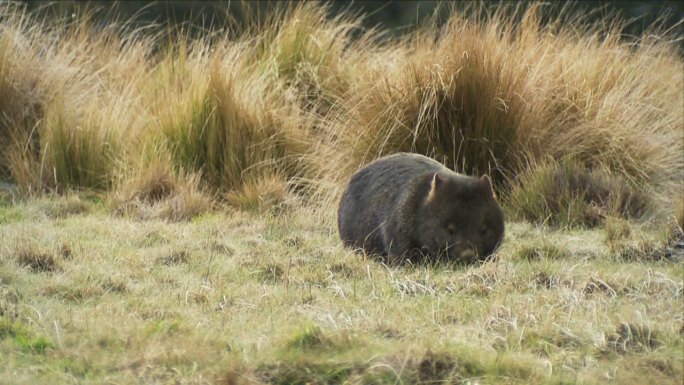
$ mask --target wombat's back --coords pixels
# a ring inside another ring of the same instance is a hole
[[[370,252],[386,255],[385,245],[382,236],[382,225],[388,220],[387,216],[399,206],[399,201],[407,194],[415,192],[417,180],[423,176],[440,172],[454,173],[436,161],[418,154],[404,153],[398,153],[375,160],[353,174],[342,196],[338,210],[338,226],[341,238],[345,246],[357,248],[363,248]]]

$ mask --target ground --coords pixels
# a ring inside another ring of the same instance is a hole
[[[471,266],[449,265],[387,267],[371,257],[342,248],[334,223],[334,210],[297,205],[262,214],[219,208],[186,222],[137,219],[115,215],[99,198],[70,196],[3,201],[0,216],[0,383],[468,383],[472,384],[529,383],[681,383],[684,371],[684,290],[681,246],[669,235],[645,225],[616,220],[597,230],[566,230],[520,223],[507,223],[506,239],[496,261]]]

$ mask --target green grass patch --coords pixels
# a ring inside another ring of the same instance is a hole
[[[340,384],[345,383],[358,368],[344,364],[311,362],[306,360],[301,360],[293,362],[286,362],[278,364],[264,365],[257,370],[257,377],[267,383],[280,384]]]
[[[533,168],[520,176],[506,201],[507,210],[516,218],[540,224],[573,227],[594,227],[603,223],[606,217],[641,218],[649,212],[651,205],[647,194],[632,186],[618,176],[599,170],[590,170],[572,159],[559,162],[549,162]]]
[[[0,225],[22,221],[25,217],[22,211],[15,207],[10,206],[0,205]]]
[[[0,316],[0,340],[12,339],[15,345],[23,351],[29,353],[35,353],[42,354],[54,347],[53,343],[45,337],[35,333],[26,326],[18,321],[13,321],[9,318]]]
[[[515,253],[515,258],[531,261],[536,260],[547,260],[566,259],[570,257],[571,255],[570,251],[563,245],[542,238],[542,239],[523,243]]]
[[[296,332],[286,344],[286,348],[292,350],[297,350],[305,352],[315,350],[326,350],[336,346],[335,342],[330,337],[326,336],[322,329],[316,326],[307,326]]]

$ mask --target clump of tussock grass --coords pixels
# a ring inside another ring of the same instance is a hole
[[[125,294],[129,292],[128,286],[125,281],[120,277],[109,277],[101,279],[100,285],[106,293]]]
[[[398,329],[391,325],[382,323],[378,325],[373,329],[374,333],[386,339],[394,339],[399,340],[405,337],[404,333],[403,333]]]
[[[309,383],[314,384],[327,384],[344,383],[349,380],[352,375],[359,371],[358,367],[348,364],[344,364],[332,362],[318,362],[308,359],[300,359],[293,362],[263,365],[256,370],[255,377],[259,380],[257,383],[301,384]]]
[[[572,159],[588,170],[602,170],[632,186],[647,186],[659,194],[667,193],[682,177],[684,163],[680,155],[684,151],[681,106],[684,100],[681,90],[684,78],[674,37],[656,29],[639,40],[630,42],[620,39],[621,20],[609,17],[603,23],[591,24],[581,15],[570,14],[567,9],[558,16],[548,16],[542,3],[526,7],[498,7],[494,11],[477,6],[469,12],[453,11],[446,25],[437,31],[425,30],[398,44],[395,60],[375,63],[359,81],[364,85],[345,104],[329,127],[338,156],[327,170],[333,179],[343,180],[359,166],[382,155],[399,151],[411,151],[433,156],[456,170],[470,174],[490,173],[498,185],[511,183],[517,176],[548,157],[555,159]]]
[[[216,189],[230,193],[243,205],[247,189],[276,174],[296,184],[306,183],[308,170],[318,160],[312,153],[312,135],[317,121],[307,112],[313,108],[325,110],[324,104],[334,103],[333,95],[339,96],[345,92],[349,66],[343,64],[365,57],[353,48],[351,31],[358,22],[343,15],[331,20],[325,17],[325,6],[304,3],[295,6],[275,7],[264,22],[252,21],[244,35],[236,40],[223,39],[217,44],[201,39],[190,41],[181,36],[167,50],[153,70],[152,99],[160,101],[153,109],[161,117],[158,129],[173,155],[171,160],[178,168],[201,172],[203,181]]]
[[[348,278],[357,277],[361,276],[364,272],[356,266],[354,266],[344,262],[339,262],[327,267],[328,270],[333,277],[337,277],[338,276],[344,278]]]
[[[175,195],[155,205],[151,206],[150,211],[142,209],[142,218],[152,218],[167,219],[173,221],[186,221],[199,216],[209,211],[213,207],[214,201],[211,195],[204,192],[200,187],[199,178],[195,177],[182,180],[179,190]]]
[[[397,59],[387,62],[378,62],[361,81],[367,82],[355,97],[351,98],[333,129],[345,158],[341,165],[352,168],[344,171],[349,172],[360,165],[382,155],[399,151],[417,152],[436,157],[452,168],[468,173],[485,173],[497,168],[495,161],[507,161],[507,153],[514,153],[516,128],[522,111],[509,108],[501,97],[521,87],[513,69],[502,66],[501,51],[493,52],[478,36],[478,28],[483,26],[467,22],[463,15],[453,14],[448,26],[438,32],[425,30],[399,44]]]
[[[657,232],[649,228],[650,224],[639,224],[618,218],[609,218],[604,222],[603,230],[608,251],[608,257],[620,262],[643,261],[662,261],[676,262],[684,258],[684,250],[677,235],[676,229],[667,228]]]
[[[632,233],[632,230],[629,222],[626,220],[618,218],[614,218],[607,218],[604,222],[603,229],[604,230],[606,243],[609,245],[616,242],[622,241],[629,238]]]
[[[544,238],[541,239],[525,243],[521,245],[515,254],[515,258],[530,261],[542,259],[547,259],[552,260],[569,258],[571,254],[569,250],[564,245],[556,243]]]
[[[537,288],[551,289],[557,287],[560,283],[560,277],[554,274],[550,274],[544,271],[540,271],[534,275],[530,281],[530,286]]]
[[[309,351],[329,348],[335,345],[333,339],[326,335],[320,327],[308,325],[310,326],[303,327],[301,330],[297,330],[286,344],[287,349],[292,349],[302,351]]]
[[[88,11],[72,19],[63,17],[53,21],[37,21],[37,16],[27,13],[21,5],[3,3],[0,13],[5,26],[0,33],[0,42],[13,37],[13,41],[22,44],[14,50],[23,54],[5,55],[16,62],[2,66],[0,78],[13,78],[11,93],[7,99],[15,101],[23,107],[19,114],[13,106],[0,106],[10,117],[4,121],[2,140],[6,144],[1,166],[23,191],[38,191],[47,189],[63,191],[73,188],[98,189],[102,190],[110,188],[120,160],[129,146],[125,140],[129,131],[135,132],[137,99],[134,90],[135,83],[141,78],[143,66],[137,66],[151,45],[149,39],[140,39],[136,33],[112,24],[106,30],[99,30]]]
[[[123,201],[138,200],[147,203],[153,203],[161,201],[167,198],[176,192],[178,188],[178,182],[174,174],[166,164],[160,162],[155,164],[140,168],[136,175],[132,175],[123,181],[124,185],[119,188]]]
[[[288,197],[288,186],[285,178],[274,175],[271,175],[245,181],[241,187],[228,192],[224,198],[229,205],[246,211],[251,211],[260,213],[264,213],[272,209],[282,208],[286,202]]]
[[[207,68],[209,59],[208,54],[209,46],[202,40],[192,43],[186,37],[178,36],[178,42],[171,42],[162,46],[163,51],[158,56],[156,64],[150,69],[148,81],[144,83],[143,95],[148,102],[147,107],[149,114],[155,118],[144,132],[141,141],[146,144],[154,144],[143,148],[141,153],[152,159],[157,159],[159,151],[171,152],[173,158],[169,159],[177,169],[198,170],[205,161],[205,157],[201,147],[206,134],[205,128],[211,115],[211,106],[207,104],[206,96],[208,84]],[[159,149],[156,143],[165,143],[168,148]]]
[[[369,367],[366,363],[352,359],[343,361],[325,359],[325,357],[333,356],[351,350],[364,348],[363,341],[353,337],[347,332],[330,333],[315,325],[306,325],[298,328],[284,341],[280,353],[291,358],[275,363],[265,363],[254,369],[254,376],[267,383],[344,383],[359,377]]]
[[[538,331],[527,333],[525,335],[521,342],[523,344],[530,347],[536,353],[548,356],[554,352],[564,349],[577,349],[583,345],[581,338],[575,335],[570,331],[562,329],[552,331],[538,332]]]
[[[572,227],[593,227],[602,223],[606,217],[640,218],[654,209],[647,193],[632,186],[621,177],[608,171],[595,169],[591,171],[572,159],[559,162],[551,161],[531,168],[519,175],[511,190],[506,202],[508,210],[516,218],[536,223]]]
[[[609,296],[615,296],[618,294],[618,290],[614,289],[615,285],[593,274],[589,279],[583,290],[584,293],[588,295],[595,293],[602,293]]]
[[[4,27],[0,34],[0,177],[5,178],[9,177],[24,188],[33,178],[34,169],[38,161],[40,151],[36,127],[43,114],[43,107],[41,103],[41,92],[38,86],[40,72],[33,65],[38,63],[37,52],[32,47],[32,35],[39,34],[38,27],[32,24],[27,15],[22,12],[19,5],[5,3],[0,8],[0,22]]]
[[[450,382],[457,382],[461,381],[458,370],[459,366],[457,361],[449,355],[444,353],[436,353],[428,350],[423,357],[417,360],[416,369],[416,377],[417,383]]]
[[[73,215],[80,215],[89,213],[93,211],[92,204],[86,200],[81,198],[78,194],[70,193],[69,195],[63,196],[57,196],[53,195],[41,200],[41,204],[38,206],[40,211],[51,218],[64,218]]]
[[[159,264],[166,266],[172,266],[176,265],[185,264],[189,262],[190,256],[188,250],[175,250],[166,255],[158,257],[156,260]]]
[[[529,380],[535,380],[538,376],[530,362],[522,357],[517,360],[513,360],[501,351],[496,357],[478,350],[460,347],[455,349],[443,350],[427,350],[421,353],[415,354],[404,363],[401,378],[407,382],[424,384],[441,383],[452,383],[467,382],[473,379],[483,378],[495,381],[513,375],[517,378],[525,378]]]
[[[476,352],[426,351],[418,353],[414,351],[402,352],[405,356],[376,357],[369,361],[347,360],[343,361],[323,360],[312,355],[302,355],[284,362],[262,364],[252,372],[242,369],[239,375],[232,370],[226,375],[226,381],[249,380],[266,383],[312,383],[316,384],[339,383],[367,383],[382,384],[409,383],[422,384],[467,382],[471,380],[484,378],[490,380],[508,378],[513,372],[517,378],[534,379],[538,377],[526,361],[513,361],[506,357],[496,359],[488,357],[478,357]]]
[[[286,278],[286,271],[280,263],[276,262],[269,263],[263,264],[258,264],[256,269],[251,272],[256,277],[261,281],[267,283],[276,283],[283,282]]]
[[[176,173],[170,169],[169,164],[160,162],[152,166],[139,168],[133,175],[123,181],[117,191],[111,198],[111,204],[116,214],[144,219],[164,219],[174,221],[182,221],[189,220],[210,210],[214,202],[211,194],[201,187],[199,175],[194,174]]]
[[[19,265],[27,267],[36,272],[52,272],[60,269],[60,263],[53,253],[38,250],[29,246],[19,248],[16,252],[16,260]]]
[[[610,256],[619,261],[629,262],[630,261],[673,261],[682,260],[684,253],[679,249],[669,246],[663,241],[651,239],[639,238],[634,241],[628,242],[615,242],[609,243]]]
[[[201,173],[203,182],[215,189],[228,193],[229,201],[243,207],[262,209],[263,204],[249,191],[274,175],[282,176],[290,186],[302,191],[300,187],[309,183],[311,171],[320,160],[314,150],[317,146],[314,139],[319,121],[332,104],[346,92],[354,65],[368,56],[356,47],[370,46],[367,38],[351,39],[352,32],[359,20],[343,15],[330,19],[326,18],[326,7],[304,2],[295,6],[275,7],[263,22],[252,21],[244,35],[236,40],[220,39],[219,44],[203,39],[190,40],[177,35],[152,70],[152,78],[147,91],[153,101],[152,115],[159,116],[158,123],[153,124],[149,142],[164,141],[172,155],[171,160],[177,170],[183,169]]]
[[[663,344],[658,332],[654,330],[646,324],[640,324],[621,322],[614,332],[610,333],[606,339],[606,349],[609,351],[614,351],[620,354],[625,354],[635,352],[650,351],[657,348]]]
[[[71,242],[65,241],[66,242],[62,242],[61,246],[59,248],[59,255],[65,260],[71,260],[74,256],[74,251]]]
[[[51,297],[56,297],[74,303],[79,303],[98,298],[109,293],[114,294],[120,294],[124,295],[128,293],[129,289],[125,279],[120,276],[114,276],[89,273],[80,277],[76,277],[74,282],[66,281],[50,281],[37,292],[41,295]]]
[[[229,188],[238,186],[251,176],[255,178],[267,176],[274,173],[293,178],[299,174],[297,163],[299,157],[304,155],[308,150],[309,141],[306,121],[298,117],[301,112],[286,101],[281,91],[269,84],[268,80],[261,74],[245,79],[243,85],[238,79],[239,74],[234,73],[227,76],[219,75],[213,77],[210,85],[216,105],[215,131],[210,129],[207,140],[213,145],[208,151],[210,169],[206,170],[208,177],[220,181],[221,185]]]
[[[213,49],[208,42],[195,41],[187,47],[171,47],[156,69],[157,85],[153,85],[155,98],[162,101],[156,108],[160,117],[159,124],[153,127],[149,142],[161,137],[171,155],[170,159],[176,170],[187,170],[200,174],[203,182],[212,188],[223,192],[238,189],[243,183],[277,173],[290,178],[298,174],[298,157],[308,151],[309,145],[306,121],[300,117],[299,109],[286,100],[286,96],[281,86],[252,64],[247,63],[248,42],[226,42],[225,47]]]
[[[365,60],[367,56],[363,49],[373,49],[374,32],[361,35],[354,32],[361,29],[361,17],[341,12],[331,17],[329,13],[329,6],[311,3],[300,3],[294,6],[283,6],[272,8],[265,21],[253,20],[246,34],[254,36],[255,44],[251,52],[252,61],[264,72],[290,90],[290,94],[301,107],[323,117],[336,101],[347,94],[351,86],[354,67]]]
[[[121,150],[117,148],[122,139],[116,131],[107,129],[109,121],[100,120],[99,111],[82,117],[67,116],[63,111],[49,111],[42,126],[43,130],[41,137],[49,144],[43,154],[44,166],[41,170],[43,177],[41,182],[48,186],[61,190],[73,188],[80,188],[100,190],[110,189],[115,173],[116,157]]]

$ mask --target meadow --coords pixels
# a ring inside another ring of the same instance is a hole
[[[684,378],[684,66],[678,27],[669,31],[656,23],[641,36],[622,36],[625,21],[609,14],[597,24],[567,8],[553,12],[545,5],[453,8],[444,24],[431,19],[398,37],[361,26],[360,15],[329,15],[324,4],[311,2],[274,8],[269,15],[223,30],[139,27],[123,22],[98,23],[90,12],[46,20],[14,3],[0,3],[0,383],[309,384],[574,384],[680,384]],[[506,215],[506,239],[493,260],[473,265],[446,263],[386,266],[374,257],[343,248],[336,227],[336,203],[348,178],[357,168],[378,157],[400,151],[423,153],[464,174],[490,176]]]

